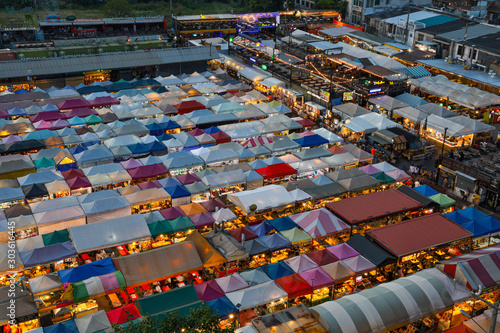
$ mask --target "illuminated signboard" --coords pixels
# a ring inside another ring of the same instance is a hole
[[[375,89],[371,89],[370,88],[369,93],[377,93],[382,91],[382,88],[373,88]]]
[[[255,59],[251,57],[249,59],[251,62],[256,63],[257,62],[256,59]]]
[[[349,101],[353,100],[353,93],[351,92],[344,92],[343,95],[343,100],[345,101]]]

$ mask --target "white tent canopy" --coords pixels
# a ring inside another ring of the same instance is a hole
[[[276,282],[272,281],[264,283],[252,287],[237,291],[225,294],[226,296],[231,302],[236,307],[241,311],[242,310],[248,309],[279,300],[282,298],[286,298],[287,294],[284,290],[280,288]]]
[[[150,239],[151,235],[144,216],[140,215],[132,215],[126,217],[90,224],[74,227],[68,229],[71,238],[76,249],[79,253],[108,248],[124,244]]]
[[[295,203],[295,201],[286,190],[284,187],[277,185],[270,185],[248,191],[244,191],[237,193],[229,194],[228,197],[232,202],[246,214],[251,213],[250,206],[255,204],[257,207],[256,211],[260,211],[268,209],[272,209],[286,206]]]

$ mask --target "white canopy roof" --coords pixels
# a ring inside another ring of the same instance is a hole
[[[257,206],[256,212],[258,211],[286,206],[295,202],[295,201],[286,190],[284,187],[277,185],[270,185],[248,191],[244,191],[237,193],[229,194],[228,197],[235,205],[247,214],[250,212],[250,206],[254,204]]]
[[[225,294],[226,296],[231,302],[236,307],[241,311],[247,309],[266,304],[287,297],[287,293],[279,287],[277,283],[273,281],[263,283],[252,287],[237,291]]]

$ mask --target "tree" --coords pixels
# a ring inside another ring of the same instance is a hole
[[[283,10],[283,5],[285,1],[283,0],[268,0],[264,1],[260,0],[251,0],[250,3],[251,10],[255,12],[264,12],[275,11],[279,11]]]
[[[335,10],[339,12],[344,17],[347,9],[347,1],[337,0],[318,0],[316,3],[316,8],[321,9],[326,9]]]
[[[190,314],[185,316],[181,316],[175,311],[170,312],[167,314],[154,317],[147,316],[141,321],[129,324],[124,327],[119,326],[115,326],[115,332],[124,333],[142,333],[146,332],[167,333],[197,333],[201,332],[208,333],[226,333],[233,332],[235,329],[221,329],[219,325],[220,316],[204,303],[198,307],[191,310]]]
[[[104,12],[106,17],[123,17],[128,16],[130,15],[132,11],[132,7],[131,6],[127,0],[109,0],[104,7]]]

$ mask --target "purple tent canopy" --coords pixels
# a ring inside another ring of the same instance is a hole
[[[44,120],[41,120],[33,124],[34,128],[37,130],[39,130],[52,129],[52,125],[48,122]]]
[[[0,110],[0,118],[6,118],[10,116],[6,110]]]
[[[141,190],[142,190],[154,188],[163,188],[159,183],[158,181],[151,181],[151,180],[146,182],[140,183],[138,185]]]
[[[211,280],[206,282],[205,282],[195,285],[195,289],[199,299],[204,301],[208,301],[221,297],[225,295],[218,285],[215,280]]]
[[[68,122],[64,120],[60,119],[57,120],[51,123],[52,129],[60,129],[65,127],[69,127],[70,126]]]
[[[329,234],[338,233],[350,229],[348,225],[326,209],[322,208],[320,209],[314,210],[297,214],[290,216],[290,218],[312,237],[321,237]]]
[[[164,218],[166,220],[173,220],[180,217],[186,216],[183,210],[178,206],[177,207],[173,207],[161,210],[160,209],[160,213]]]
[[[137,168],[138,167],[143,166],[143,165],[140,161],[133,158],[129,158],[131,159],[124,161],[120,162],[120,163],[124,169],[128,170],[129,169]]]
[[[318,265],[308,257],[304,255],[300,255],[302,256],[298,256],[288,259],[284,260],[287,265],[295,271],[293,272],[299,273],[313,268],[318,267]]]
[[[215,221],[215,220],[210,213],[202,213],[198,214],[189,216],[189,218],[194,225],[195,225],[196,229],[203,229],[203,228],[208,226],[212,226]]]
[[[235,273],[221,278],[215,279],[216,282],[224,293],[227,293],[243,289],[249,287],[248,283],[237,273]]]
[[[399,169],[395,169],[384,173],[391,178],[392,178],[399,182],[407,180],[412,178],[408,174],[403,171]]]
[[[2,139],[3,144],[8,144],[14,142],[22,141],[22,138],[18,136],[12,135],[10,135]]]
[[[372,167],[374,166],[370,164],[359,168],[359,170],[360,170],[364,172],[369,175],[380,173],[380,170],[374,167]]]
[[[327,251],[334,255],[341,260],[361,255],[349,245],[347,243],[343,243],[341,244],[340,244],[329,247],[326,248]]]
[[[313,289],[317,289],[329,286],[334,285],[334,281],[324,270],[318,267],[312,269],[301,272],[299,274]]]
[[[186,185],[201,181],[196,175],[189,173],[176,177],[177,179],[181,184]]]
[[[357,274],[362,274],[373,270],[376,269],[376,265],[375,265],[369,261],[364,257],[360,255],[359,256],[353,257],[343,260],[343,263],[347,266]]]

